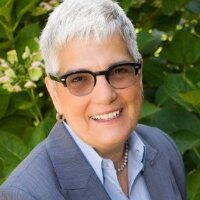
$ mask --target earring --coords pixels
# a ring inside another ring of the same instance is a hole
[[[62,115],[58,113],[56,113],[56,117],[57,121],[61,122],[65,120],[64,119],[63,115]]]

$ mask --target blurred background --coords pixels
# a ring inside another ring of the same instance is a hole
[[[170,135],[176,142],[183,156],[187,178],[187,184],[189,200],[200,200],[200,0],[118,0],[119,4],[123,7],[134,24],[136,28],[139,47],[144,59],[144,67],[143,71],[144,79],[144,94],[145,98],[140,118],[140,123],[144,123],[149,125],[158,127]],[[44,76],[44,64],[38,46],[38,38],[47,20],[48,14],[60,3],[59,0],[0,0],[0,183],[2,183],[11,172],[25,157],[31,150],[36,145],[46,137],[55,122],[55,111],[49,98],[43,82]]]

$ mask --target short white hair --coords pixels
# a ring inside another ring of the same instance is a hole
[[[40,47],[45,63],[46,72],[50,74],[55,75],[58,73],[59,69],[57,58],[57,52],[58,48],[68,44],[66,43],[75,38],[82,39],[88,39],[92,36],[98,40],[101,41],[115,34],[121,35],[126,44],[129,51],[135,62],[139,62],[141,60],[141,56],[138,50],[136,39],[136,34],[133,25],[130,20],[126,15],[122,8],[115,2],[111,0],[65,0],[51,13],[49,17],[46,25],[42,32],[40,39]]]

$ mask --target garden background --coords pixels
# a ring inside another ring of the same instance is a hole
[[[124,8],[135,25],[138,36],[139,49],[143,56],[144,60],[144,94],[145,98],[142,111],[139,122],[158,127],[169,134],[176,142],[183,155],[187,177],[187,184],[189,200],[200,200],[200,0],[119,0],[120,5]],[[44,76],[44,64],[38,48],[38,38],[50,12],[59,4],[59,0],[0,0],[0,118],[0,183],[2,183],[15,167],[22,161],[32,148],[47,136],[51,128],[55,122],[55,111],[49,98],[43,82]]]

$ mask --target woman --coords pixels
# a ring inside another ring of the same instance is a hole
[[[59,120],[46,140],[36,147],[30,154],[18,167],[1,187],[0,192],[0,199],[19,200],[17,199],[36,200],[80,200],[97,200],[123,200],[128,199],[133,200],[171,200],[186,199],[184,177],[184,173],[181,156],[173,142],[166,135],[157,129],[142,125],[137,125],[142,101],[142,75],[141,71],[142,63],[140,54],[138,50],[133,26],[121,8],[114,2],[110,0],[66,0],[54,10],[50,16],[41,36],[40,43],[41,49],[45,59],[47,76],[45,82],[48,90],[58,114]]]

